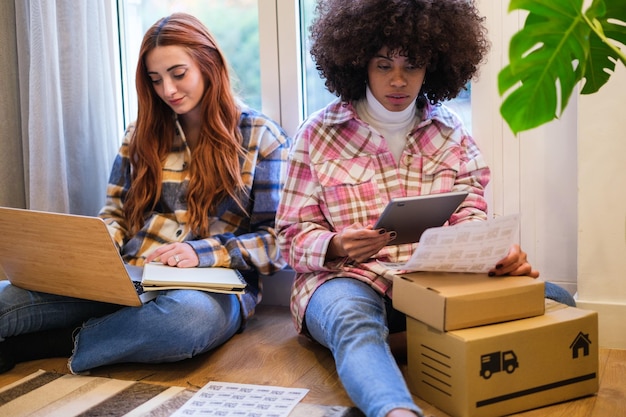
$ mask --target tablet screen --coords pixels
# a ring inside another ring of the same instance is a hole
[[[397,238],[391,241],[387,245],[395,245],[418,242],[423,232],[429,228],[442,226],[456,210],[469,193],[465,192],[453,192],[398,198],[393,200],[388,204],[374,227],[375,229],[382,228],[388,231],[396,231]]]

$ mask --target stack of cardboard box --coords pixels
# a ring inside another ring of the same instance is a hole
[[[489,277],[485,274],[415,272],[398,276],[394,279],[393,306],[407,315],[408,385],[414,394],[454,417],[497,417],[596,393],[598,389],[598,318],[595,312],[570,307],[544,299],[544,282],[530,277]]]

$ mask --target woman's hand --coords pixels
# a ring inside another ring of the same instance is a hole
[[[395,238],[395,232],[388,232],[383,229],[374,230],[372,225],[364,226],[359,223],[356,223],[343,230],[332,238],[327,253],[327,259],[330,260],[341,257],[347,257],[355,261],[360,262],[366,261],[380,251],[387,243]]]
[[[515,244],[511,248],[507,256],[498,263],[495,268],[489,271],[489,276],[516,275],[516,276],[525,275],[535,278],[539,277],[539,272],[533,269],[529,262],[527,260],[527,254],[523,251],[521,249],[519,245]]]
[[[199,265],[199,258],[191,245],[185,243],[178,242],[167,244],[158,248],[146,257],[145,263],[148,263],[156,260],[166,265],[177,267],[195,267]]]

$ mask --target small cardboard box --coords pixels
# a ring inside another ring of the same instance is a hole
[[[394,308],[437,329],[446,331],[478,326],[540,315],[544,313],[545,306],[544,297],[544,289],[545,285],[542,281],[526,276],[490,277],[486,274],[460,273],[416,272],[395,276],[393,284],[393,304]]]
[[[438,331],[417,320],[407,317],[408,384],[412,393],[454,417],[488,417],[501,416],[547,405],[595,393],[598,389],[598,317],[596,312],[579,309],[548,301],[545,315],[508,322],[448,332]]]

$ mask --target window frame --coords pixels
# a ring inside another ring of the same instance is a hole
[[[300,4],[299,0],[286,1],[282,0],[279,8],[278,0],[263,0],[263,6],[259,0],[259,32],[261,77],[262,111],[270,117],[277,121],[289,135],[293,136],[304,117],[304,102],[302,66],[302,51],[300,45],[300,21],[299,16]]]

